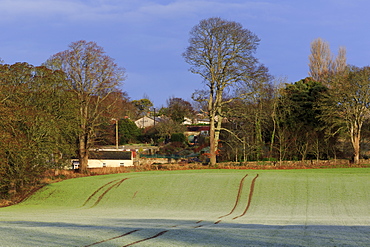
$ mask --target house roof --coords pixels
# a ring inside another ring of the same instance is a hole
[[[149,119],[154,121],[155,120],[157,122],[162,122],[166,120],[162,117],[158,116],[155,117],[155,118],[151,116],[146,116],[142,117],[136,120],[135,122],[139,122],[143,120],[144,119]]]
[[[90,151],[89,159],[111,160],[131,160],[131,151],[92,151],[91,153]]]
[[[161,117],[158,117],[160,116],[154,118],[154,117],[145,116],[135,121],[135,124],[140,128],[148,127],[152,126],[156,123],[159,123],[164,121],[166,120]]]
[[[187,131],[195,132],[208,131],[210,130],[210,126],[188,126],[187,129]]]

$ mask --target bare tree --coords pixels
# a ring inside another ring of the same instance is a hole
[[[329,43],[320,38],[316,38],[311,44],[311,53],[309,56],[309,76],[313,78],[316,81],[321,82],[327,85],[328,83],[328,78],[337,73],[343,72],[346,68],[347,65],[346,60],[346,50],[343,46],[339,48],[338,56],[335,59],[331,51]]]
[[[334,61],[332,70],[336,73],[342,73],[346,70],[347,66],[346,52],[346,48],[344,47],[340,47],[338,53],[338,54]]]
[[[100,123],[100,118],[108,106],[105,104],[101,107],[110,94],[117,91],[117,87],[124,79],[124,69],[119,67],[112,58],[105,54],[104,50],[94,42],[89,42],[82,40],[70,44],[69,49],[58,53],[49,58],[45,64],[50,68],[63,70],[66,74],[70,83],[70,88],[77,96],[79,103],[80,124],[79,145],[78,147],[79,153],[80,168],[81,172],[87,172],[87,166],[89,149],[93,143],[95,133],[95,129]]]
[[[316,38],[311,44],[311,53],[309,56],[309,76],[310,76],[316,81],[321,81],[323,77],[329,74],[330,69],[332,62],[332,54],[330,48],[330,46],[328,42],[326,42],[320,38]]]
[[[207,109],[210,122],[210,161],[211,165],[215,165],[219,138],[223,116],[223,112],[222,107],[227,103],[233,100],[233,98],[225,100],[225,95],[231,88],[239,83],[245,83],[253,79],[261,67],[253,54],[258,46],[259,38],[249,30],[243,28],[240,23],[229,21],[219,18],[210,18],[201,21],[198,25],[194,26],[190,33],[189,46],[183,54],[185,61],[191,65],[190,71],[201,76],[205,83],[207,90],[205,90],[207,97],[203,98],[207,103]]]

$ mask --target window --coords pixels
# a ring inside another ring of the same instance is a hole
[[[74,169],[79,169],[79,161],[73,161],[73,166],[72,164],[73,168]]]

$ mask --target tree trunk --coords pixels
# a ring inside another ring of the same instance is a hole
[[[353,160],[354,164],[359,164],[360,158],[360,132],[359,132],[355,135],[354,135],[353,139],[353,143],[354,155]]]
[[[360,158],[360,147],[361,133],[361,129],[362,125],[360,123],[356,122],[351,126],[351,140],[353,147],[354,151],[353,156],[353,163],[355,164],[359,164]]]
[[[255,127],[256,143],[255,141],[256,149],[256,159],[257,161],[262,160],[262,149],[263,151],[262,142],[262,135],[261,122],[259,114],[257,113],[255,116]]]
[[[273,153],[274,153],[273,151],[275,138],[276,128],[276,121],[274,117],[275,116],[272,116],[273,124],[273,130],[271,134],[270,144],[269,157],[271,160],[273,157]]]
[[[79,172],[84,174],[88,173],[88,168],[87,170],[88,165],[89,147],[88,143],[89,144],[90,140],[89,131],[87,126],[87,122],[89,117],[88,104],[85,103],[80,106],[80,113],[81,117],[80,121],[80,128],[81,126],[79,137]],[[87,100],[83,98],[79,99],[83,102]]]
[[[216,141],[217,141],[215,135],[215,120],[213,116],[210,116],[210,131],[209,135],[210,141],[210,165],[212,166],[216,165],[217,160],[216,159],[216,152],[217,148]]]
[[[87,137],[85,134],[81,134],[79,138],[79,169],[80,173],[88,173],[87,167],[88,165],[88,156]]]
[[[357,136],[355,139],[354,145],[353,143],[354,147],[354,156],[353,160],[354,164],[359,164],[360,156],[360,146],[359,139]]]

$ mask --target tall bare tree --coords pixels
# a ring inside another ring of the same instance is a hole
[[[337,57],[335,59],[333,64],[332,69],[334,72],[335,73],[342,73],[346,70],[347,66],[346,49],[345,47],[340,47],[338,53]]]
[[[100,120],[104,111],[110,107],[103,103],[108,97],[112,93],[117,91],[117,86],[121,84],[125,77],[125,71],[116,64],[111,57],[105,54],[104,50],[94,42],[89,42],[82,40],[70,44],[69,49],[58,53],[49,58],[45,64],[49,67],[55,69],[60,69],[65,72],[70,83],[70,88],[76,95],[79,101],[80,127],[78,152],[81,172],[87,172],[87,168],[89,149],[92,146],[95,133],[95,128],[101,123]]]
[[[225,95],[231,88],[239,83],[245,83],[253,79],[257,72],[261,67],[254,55],[256,49],[260,40],[257,36],[247,29],[243,28],[240,23],[229,21],[219,18],[211,18],[200,21],[198,25],[194,26],[190,33],[189,46],[183,54],[185,61],[191,65],[190,71],[195,74],[199,74],[203,79],[207,88],[206,92],[207,96],[204,100],[207,102],[207,109],[210,122],[210,161],[211,165],[215,165],[219,138],[223,117],[223,112],[222,107],[234,99],[225,100]]]
[[[325,76],[329,74],[330,69],[332,65],[332,54],[331,52],[329,43],[320,38],[316,38],[311,44],[311,53],[309,56],[309,76],[310,76],[316,81],[321,81]]]
[[[328,84],[328,78],[337,73],[343,72],[346,68],[347,65],[346,60],[346,51],[345,47],[340,47],[337,57],[335,59],[331,51],[329,43],[320,38],[316,38],[311,44],[311,53],[309,56],[309,76],[313,78],[316,81],[326,84]]]

